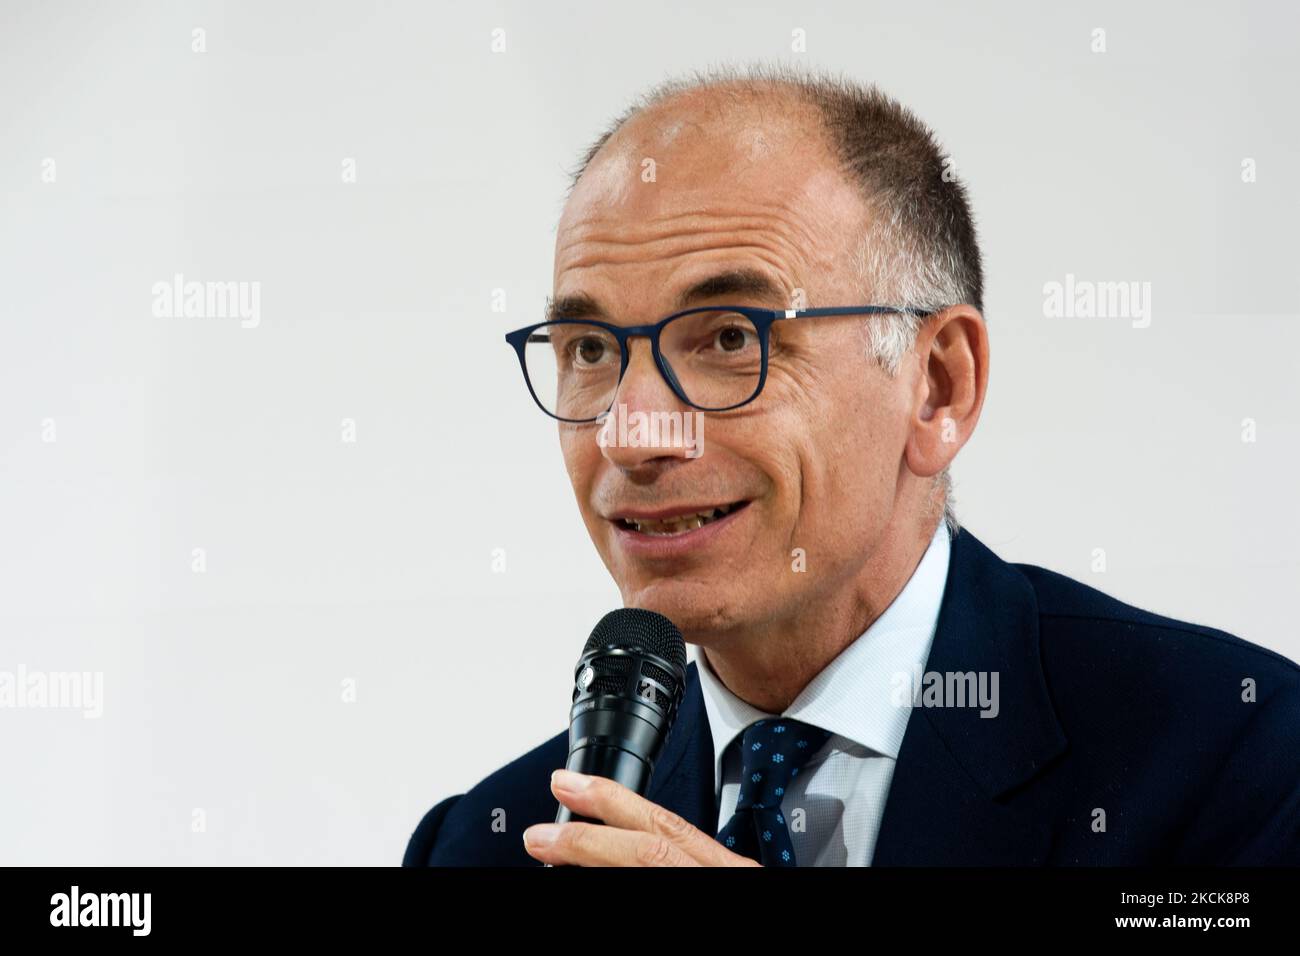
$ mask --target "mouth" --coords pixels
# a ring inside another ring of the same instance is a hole
[[[611,519],[616,526],[625,531],[652,537],[674,537],[689,534],[701,528],[723,520],[749,506],[749,499],[734,502],[701,508],[683,509],[673,509],[659,513],[626,514]]]

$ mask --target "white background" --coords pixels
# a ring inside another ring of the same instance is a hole
[[[1011,4],[975,11],[969,3],[657,4],[4,3],[0,24],[0,670],[103,671],[104,717],[63,710],[0,710],[0,862],[51,864],[395,864],[424,810],[566,727],[570,669],[594,621],[620,601],[579,520],[551,424],[531,403],[503,332],[537,319],[551,283],[554,232],[570,170],[587,144],[636,93],[668,75],[725,61],[796,59],[879,83],[936,128],[972,189],[986,261],[993,378],[978,430],[954,467],[960,520],[1003,558],[1051,567],[1147,609],[1223,629],[1296,658],[1298,405],[1296,7],[1282,4]],[[188,279],[261,282],[261,322],[153,316],[151,287],[179,272]],[[1043,284],[1077,278],[1152,283],[1152,321],[1044,318]],[[808,53],[790,53],[792,30],[806,30]],[[1257,160],[1258,182],[1240,181],[1244,157]],[[206,29],[207,53],[192,53],[192,29]],[[1090,52],[1095,27],[1106,29],[1107,53]],[[507,573],[492,573],[492,549],[505,548]],[[207,573],[192,573],[193,548],[206,549]],[[357,183],[341,182],[344,158],[356,159]],[[356,420],[357,442],[341,442],[343,418]],[[1107,572],[1092,572],[1093,548],[1105,548]],[[493,29],[505,29],[506,52],[490,52]],[[1244,418],[1257,421],[1257,442],[1242,442]],[[356,703],[341,702],[342,681],[355,680]],[[45,159],[56,160],[57,182],[41,182]]]

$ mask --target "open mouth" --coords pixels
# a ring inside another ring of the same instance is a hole
[[[678,514],[663,518],[635,518],[623,517],[615,519],[615,524],[623,529],[653,536],[669,537],[688,533],[719,520],[744,508],[749,504],[748,499],[709,508],[694,512]]]

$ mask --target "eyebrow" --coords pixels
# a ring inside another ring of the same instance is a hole
[[[787,296],[781,285],[764,273],[755,269],[737,268],[718,273],[695,283],[679,293],[673,311],[682,311],[701,301],[726,296],[736,296],[751,301],[785,304]],[[578,292],[547,300],[545,320],[594,318],[608,320],[610,316],[597,300],[585,293]]]

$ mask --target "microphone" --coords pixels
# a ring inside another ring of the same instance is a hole
[[[607,613],[593,630],[575,667],[566,769],[612,779],[643,796],[648,789],[653,769],[679,709],[685,687],[687,662],[685,642],[676,626],[663,615],[644,609],[624,608]],[[603,822],[574,814],[561,803],[555,822]]]

